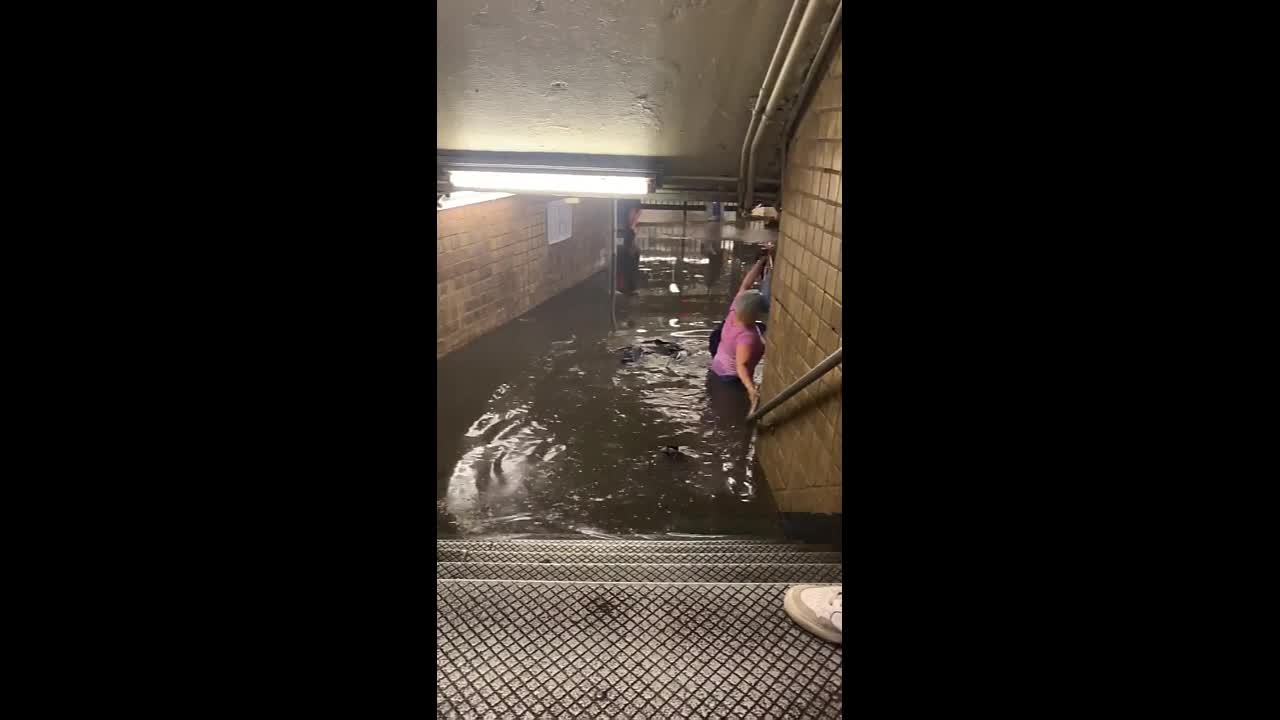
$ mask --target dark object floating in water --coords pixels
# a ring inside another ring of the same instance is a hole
[[[666,355],[676,355],[684,349],[679,344],[659,339],[655,339],[645,342],[655,344],[654,350],[659,353]]]
[[[645,353],[655,353],[667,356],[679,356],[684,350],[679,344],[659,339],[645,341],[639,345],[627,346],[619,350],[621,362],[625,363],[638,361]]]

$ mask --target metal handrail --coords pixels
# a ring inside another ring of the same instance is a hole
[[[765,414],[802,390],[814,381],[842,362],[842,346],[808,372],[790,385],[748,416],[747,422],[755,421]]]

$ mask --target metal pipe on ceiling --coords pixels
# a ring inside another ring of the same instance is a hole
[[[720,183],[729,184],[735,184],[739,182],[739,178],[734,176],[680,176],[668,175],[661,178],[665,186],[668,181],[673,181],[677,184],[684,182]],[[762,185],[771,185],[776,186],[781,183],[778,178],[760,179],[758,183]]]
[[[764,134],[764,127],[771,122],[776,122],[776,117],[782,110],[783,101],[790,95],[784,89],[795,84],[803,63],[798,58],[797,49],[807,46],[819,26],[821,9],[831,6],[822,0],[812,0],[805,10],[795,34],[794,40],[788,49],[783,65],[766,106],[757,131],[746,154],[747,164],[745,174],[745,190],[742,194],[742,206],[749,209],[752,205],[754,190],[754,177],[760,142]]]
[[[833,17],[823,37],[821,45],[810,66],[802,85],[798,99],[788,120],[783,135],[784,146],[788,142],[794,131],[795,124],[799,121],[812,99],[820,82],[822,73],[827,67],[827,59],[831,51],[835,37],[839,35],[842,21],[842,1],[837,4]]]
[[[831,21],[828,26],[814,60],[811,62],[796,103],[788,119],[781,137],[781,165],[785,172],[789,150],[789,145],[793,138],[796,125],[807,109],[816,91],[821,71],[827,68],[833,40],[842,28],[842,0],[837,5]],[[785,195],[784,188],[780,187],[778,191],[780,196]],[[780,205],[778,209],[781,213],[783,209]]]
[[[675,199],[681,197],[686,197],[693,201],[715,201],[723,203],[728,202],[736,205],[736,195],[735,191],[713,192],[665,192],[652,193],[647,197],[656,198],[668,198]],[[761,194],[756,195],[759,199],[773,201],[779,196],[773,193]]]
[[[664,188],[651,193],[651,195],[681,195],[688,196],[691,202],[720,201],[730,200],[736,203],[737,197],[736,190],[722,190],[702,188]],[[771,190],[756,193],[757,198],[776,198],[778,193]]]
[[[770,95],[782,64],[782,58],[790,53],[802,8],[806,5],[806,0],[794,0],[770,62],[768,69],[755,103],[744,140],[740,161],[739,178],[745,177],[749,170],[749,150],[758,132],[761,115],[765,107],[766,100]],[[743,187],[739,182],[738,197],[740,204],[743,196]]]
[[[736,191],[727,189],[680,187],[661,187],[653,190],[648,194],[653,195],[683,195],[698,196],[698,198],[713,196],[719,197],[725,195],[733,196],[736,200]],[[757,194],[761,196],[771,196],[775,194],[774,190],[766,191],[762,190]]]

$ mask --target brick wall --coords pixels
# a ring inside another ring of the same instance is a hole
[[[781,228],[776,258],[766,360],[763,375],[762,398],[771,398],[842,345],[842,160],[841,115],[842,45],[833,52],[827,72],[788,145],[783,190]],[[759,435],[759,458],[780,511],[840,513],[841,509],[842,417],[840,401],[842,370],[838,367],[766,416],[767,428]]]
[[[572,237],[550,246],[546,236],[546,207],[554,198],[519,195],[437,212],[437,304],[436,353],[438,359],[511,320],[607,267],[611,220],[611,201],[585,198],[573,208]]]

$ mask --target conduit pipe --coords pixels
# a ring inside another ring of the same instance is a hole
[[[772,58],[754,107],[747,132],[745,136],[740,159],[738,198],[740,208],[744,194],[744,186],[741,179],[746,176],[749,164],[749,152],[758,131],[760,119],[786,56],[790,53],[801,13],[808,0],[794,0]]]
[[[745,173],[740,173],[745,179],[745,188],[741,204],[749,214],[754,198],[754,178],[760,142],[766,125],[772,122],[776,122],[777,116],[782,110],[781,104],[789,95],[784,89],[795,84],[799,80],[798,76],[801,70],[803,61],[798,58],[797,49],[808,46],[821,21],[822,9],[830,7],[829,3],[822,0],[812,0],[806,8],[795,33],[793,41],[787,50],[783,64],[766,105],[758,127],[747,151],[747,165]]]
[[[810,65],[796,103],[790,114],[782,134],[781,145],[781,167],[785,169],[788,165],[789,146],[794,136],[795,127],[807,109],[816,91],[817,84],[821,78],[819,73],[826,69],[834,37],[841,31],[842,11],[842,0],[837,5],[831,21],[828,26],[818,51]],[[777,192],[780,197],[783,193],[781,186]],[[779,206],[778,211],[784,210]]]
[[[785,127],[783,138],[784,147],[789,141],[794,131],[794,127],[808,107],[819,83],[823,72],[827,67],[827,59],[829,55],[835,38],[840,32],[842,17],[842,0],[837,5],[832,19],[825,32],[820,46],[810,66],[803,83],[796,103]]]

